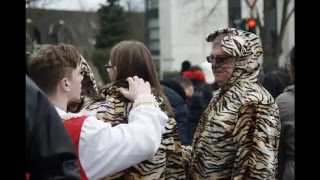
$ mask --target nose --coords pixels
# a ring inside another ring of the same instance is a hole
[[[216,60],[213,60],[211,63],[211,67],[214,68],[218,67],[217,63],[216,65]]]

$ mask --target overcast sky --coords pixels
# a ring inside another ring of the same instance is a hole
[[[36,7],[43,7],[47,9],[52,9],[71,10],[78,10],[91,11],[95,11],[100,7],[99,4],[106,4],[107,0],[37,0]],[[131,2],[131,10],[136,11],[144,11],[144,0],[120,0],[120,4],[127,9],[128,9],[127,2]]]

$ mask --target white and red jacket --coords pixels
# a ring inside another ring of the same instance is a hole
[[[59,114],[62,119],[75,147],[78,157],[81,179],[99,179],[116,173],[142,161],[147,159],[155,154],[160,145],[161,138],[164,127],[168,119],[167,115],[158,108],[151,104],[142,104],[131,110],[129,115],[128,124],[120,124],[114,127],[109,123],[97,120],[95,116],[87,116],[82,113],[77,114],[71,113],[67,113],[57,107],[56,108]]]

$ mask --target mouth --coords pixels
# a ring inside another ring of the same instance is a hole
[[[232,74],[226,70],[229,68],[233,68],[235,67],[227,66],[218,66],[216,67],[212,67],[212,70],[214,74],[217,73],[222,73],[227,72],[225,73]]]

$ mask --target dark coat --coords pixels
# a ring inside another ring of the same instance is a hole
[[[36,85],[30,78],[26,76],[26,148],[25,152],[26,162],[26,170],[30,175],[30,179],[60,179],[58,180],[67,179],[80,179],[79,170],[77,163],[77,157],[72,143],[68,134],[65,129],[61,120],[53,105],[49,101],[46,96]]]
[[[180,138],[182,146],[183,145],[190,144],[188,133],[188,126],[189,110],[185,101],[173,90],[168,87],[161,85],[162,87],[162,89],[165,95],[168,99],[170,103],[170,104],[174,110],[174,119],[176,120],[180,134]]]
[[[295,86],[291,85],[284,90],[284,93],[281,94],[275,99],[279,109],[281,125],[281,130],[279,148],[279,156],[278,154],[279,160],[279,180],[288,180],[295,179],[295,114],[294,104],[295,98]]]

